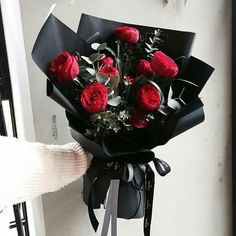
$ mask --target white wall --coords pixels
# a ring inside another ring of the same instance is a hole
[[[193,50],[193,54],[215,67],[215,72],[206,86],[201,96],[205,104],[206,122],[176,138],[163,147],[155,149],[157,156],[167,161],[172,166],[172,173],[164,178],[157,177],[153,216],[152,235],[176,236],[228,236],[232,235],[231,212],[231,171],[230,140],[231,96],[230,92],[231,68],[231,7],[230,0],[200,0],[194,1],[188,0],[185,7],[184,0],[169,0],[169,4],[165,5],[163,0],[130,0],[126,1],[118,0],[58,0],[55,14],[63,21],[71,27],[76,30],[81,12],[87,13],[105,18],[134,23],[196,32],[197,36]],[[35,1],[29,0],[21,0],[21,6],[31,92],[35,127],[37,140],[48,143],[64,143],[71,140],[63,110],[45,96],[45,78],[32,60],[30,53],[38,32],[51,5],[56,1],[48,0]],[[43,200],[47,236],[95,235],[88,219],[86,207],[82,201],[81,191],[83,182],[79,181],[56,193],[44,195]],[[118,225],[119,235],[128,235],[134,233],[138,236],[142,236],[142,220],[130,221],[119,220]],[[54,113],[57,117],[58,138],[52,138],[52,128],[51,119]],[[102,219],[103,213],[98,212],[99,219]]]

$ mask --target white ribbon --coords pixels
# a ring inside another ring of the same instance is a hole
[[[101,236],[107,236],[110,222],[111,219],[111,235],[113,236],[117,236],[117,214],[118,200],[119,188],[120,180],[111,180],[108,197],[107,205],[104,218]]]

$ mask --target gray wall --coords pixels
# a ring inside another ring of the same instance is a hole
[[[169,4],[165,5],[163,0],[130,0],[126,1],[118,0],[58,0],[55,14],[70,27],[76,30],[81,12],[90,14],[105,18],[134,23],[196,32],[197,34],[193,51],[193,55],[202,59],[217,69],[211,79],[206,86],[201,96],[205,105],[206,121],[197,127],[172,140],[166,145],[155,149],[157,156],[167,161],[172,166],[172,173],[165,178],[157,177],[155,195],[153,216],[152,235],[160,235],[171,236],[175,235],[206,236],[231,236],[231,189],[230,122],[231,114],[230,105],[231,97],[230,78],[231,63],[230,59],[231,51],[231,7],[230,0],[200,0],[194,1],[188,0],[185,6],[183,0],[169,0]],[[48,143],[65,143],[71,140],[63,110],[45,96],[45,77],[33,62],[30,55],[33,44],[51,5],[56,1],[48,0],[35,1],[29,0],[21,0],[21,5],[25,43],[26,48],[35,128],[37,141]],[[76,236],[95,235],[90,224],[86,207],[82,201],[81,192],[83,183],[79,180],[62,190],[55,193],[48,194],[43,197],[43,201],[47,236]],[[134,233],[138,236],[142,236],[142,220],[133,220],[129,221],[119,220],[118,225],[119,235],[128,235]],[[56,115],[57,137],[53,136],[56,124],[52,124],[52,115]],[[98,218],[102,220],[103,212],[97,212]]]

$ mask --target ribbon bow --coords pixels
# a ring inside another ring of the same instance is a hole
[[[117,215],[120,180],[127,182],[135,182],[133,164],[129,163],[122,163],[115,161],[103,163],[99,168],[97,177],[94,180],[90,190],[88,202],[88,210],[91,223],[96,232],[99,224],[92,207],[92,194],[94,189],[101,178],[108,175],[110,179],[107,192],[109,192],[107,197],[106,208],[103,224],[101,236],[107,236],[109,227],[111,221],[111,236],[117,236]],[[144,181],[140,184],[134,186],[140,191],[144,184],[144,188],[145,196],[145,206],[144,227],[143,225],[144,232],[144,236],[150,236],[151,221],[152,215],[153,198],[155,182],[155,175],[152,169],[149,164],[139,164],[138,167],[142,170],[143,174],[143,179]],[[157,171],[159,175],[164,176],[171,171],[170,166],[164,161],[154,157],[152,160]],[[139,209],[137,209],[136,214]]]

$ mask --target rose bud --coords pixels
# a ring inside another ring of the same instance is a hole
[[[115,34],[118,40],[119,39],[122,43],[126,42],[130,44],[135,44],[139,41],[139,37],[140,33],[139,30],[133,27],[125,26],[121,27],[117,27],[115,31]]]
[[[49,69],[49,74],[52,79],[56,81],[55,82],[61,83],[73,80],[79,73],[79,66],[77,61],[77,57],[72,55],[68,52],[65,51],[57,56],[52,62]]]
[[[159,92],[155,86],[150,83],[145,83],[136,90],[135,96],[136,102],[139,108],[143,111],[148,112],[154,110],[158,108],[161,102],[161,96]]]
[[[154,76],[155,73],[154,72],[151,67],[150,62],[146,60],[140,60],[137,65],[136,69],[138,74],[145,74],[150,76]]]
[[[140,111],[134,111],[131,115],[130,119],[130,123],[133,128],[143,128],[147,127],[148,123],[147,119],[146,118],[144,113]]]
[[[154,55],[151,60],[151,66],[152,70],[156,73],[157,76],[167,78],[172,78],[176,76],[178,74],[179,70],[177,65],[174,61],[174,60],[169,57],[161,51],[158,51],[154,53]]]
[[[101,67],[98,71],[99,73],[103,73],[105,74],[110,78],[112,78],[119,74],[119,71],[114,67],[110,65],[105,65]]]
[[[92,113],[100,112],[104,111],[107,105],[108,99],[107,88],[103,84],[96,82],[85,87],[83,91],[82,90],[81,98],[80,98],[82,106],[89,112]]]
[[[106,57],[104,58],[100,61],[101,66],[102,65],[109,65],[113,66],[114,62],[114,59],[111,57]]]

